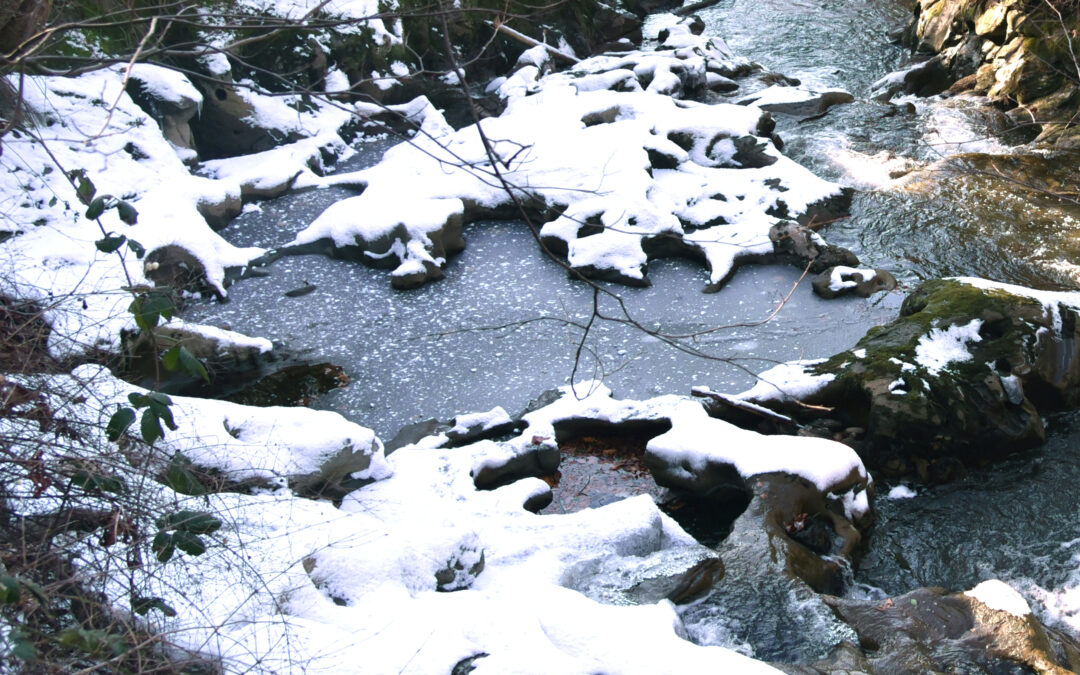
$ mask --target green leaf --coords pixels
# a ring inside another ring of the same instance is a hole
[[[157,558],[161,563],[165,563],[169,561],[175,552],[175,546],[172,534],[165,532],[159,532],[155,537],[151,545],[151,549]]]
[[[71,480],[72,484],[89,491],[104,492],[110,492],[116,494],[122,494],[126,493],[126,484],[122,478],[102,474],[84,469],[79,469],[72,475]]]
[[[173,540],[176,547],[193,556],[198,556],[206,552],[206,547],[205,543],[200,536],[183,530],[178,530],[173,535]]]
[[[138,242],[134,240],[129,239],[127,242],[128,248],[135,254],[138,259],[142,259],[145,255],[146,251],[144,247]]]
[[[129,402],[136,408],[140,409],[149,405],[150,399],[148,395],[136,392],[131,392],[128,396]]]
[[[13,604],[17,603],[20,597],[21,586],[17,578],[7,575],[0,575],[0,603],[7,604]]]
[[[96,188],[93,183],[87,176],[85,170],[81,169],[77,169],[70,172],[69,175],[76,183],[76,193],[80,201],[88,206],[96,193]]]
[[[123,235],[111,235],[96,241],[95,244],[98,250],[104,253],[112,253],[118,250],[128,239]]]
[[[155,403],[166,406],[171,406],[173,402],[169,396],[160,392],[152,391],[147,394],[147,398],[151,404]]]
[[[116,206],[120,220],[128,225],[136,225],[138,218],[138,211],[128,202],[121,200]]]
[[[179,351],[180,345],[176,345],[168,350],[162,355],[161,362],[164,367],[170,371],[176,371],[179,366]]]
[[[87,218],[92,220],[100,217],[108,207],[110,208],[116,200],[110,195],[102,195],[94,198],[90,203],[85,214]]]
[[[210,380],[209,374],[204,364],[197,358],[184,346],[178,344],[179,364],[183,371],[192,376],[200,378],[209,384]]]
[[[59,643],[69,648],[85,652],[95,656],[119,655],[127,651],[127,645],[117,636],[109,634],[102,630],[91,630],[80,628],[69,628],[58,634],[57,639]]]
[[[11,650],[11,655],[20,660],[25,661],[34,661],[38,659],[38,654],[35,646],[25,633],[18,628],[14,628],[9,635],[9,639],[14,646]]]
[[[121,437],[134,421],[136,417],[135,410],[125,406],[118,409],[111,417],[106,427],[106,435],[109,441],[115,442]]]
[[[174,431],[178,428],[174,420],[171,409],[167,406],[157,401],[151,400],[149,406],[149,412],[152,412],[159,420],[164,422],[167,428]]]
[[[200,511],[183,510],[158,519],[157,524],[160,529],[173,529],[186,531],[195,534],[210,534],[218,530],[222,525],[222,521],[208,512]]]
[[[136,297],[129,307],[129,311],[133,314],[137,325],[145,331],[149,331],[157,325],[160,317],[171,318],[175,310],[175,306],[170,295],[169,291],[153,291]]]
[[[178,616],[176,610],[166,603],[160,598],[154,597],[136,596],[131,599],[132,610],[137,614],[144,616],[151,610],[157,610],[162,612],[165,616],[172,617]]]
[[[200,495],[207,494],[208,490],[196,473],[191,470],[191,461],[179,451],[172,458],[168,469],[159,479],[163,484],[177,492],[189,495]]]
[[[158,417],[152,409],[145,409],[142,414],[140,423],[140,427],[142,438],[147,444],[151,445],[164,436],[164,431],[162,428]]]

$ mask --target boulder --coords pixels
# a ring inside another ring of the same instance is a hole
[[[301,135],[276,125],[259,122],[262,118],[251,96],[238,86],[215,80],[196,82],[203,95],[203,104],[199,115],[191,120],[190,124],[200,156],[209,159],[251,154],[268,150],[282,143],[299,140]]]
[[[891,476],[915,474],[927,481],[946,481],[962,475],[966,466],[976,466],[1043,443],[1045,431],[1040,411],[1080,408],[1080,295],[1045,292],[973,279],[927,281],[905,300],[897,320],[871,330],[853,349],[802,369],[817,382],[801,400],[832,409],[828,414],[772,399],[765,389],[747,396],[747,400],[782,410],[801,420],[824,417],[835,419],[840,427],[865,429],[865,435],[854,445],[867,465]]]
[[[832,673],[849,668],[872,675],[906,672],[951,672],[980,673],[1027,672],[1061,674],[1075,672],[1080,665],[1080,647],[1074,639],[1045,626],[1032,613],[1026,602],[1017,592],[1001,581],[989,580],[964,593],[947,593],[941,588],[922,588],[898,597],[871,601],[829,597],[825,599],[836,615],[858,633],[859,646],[845,645],[827,659],[808,668],[782,669],[795,673]]]
[[[808,227],[789,221],[783,221],[770,228],[769,237],[773,244],[775,256],[781,260],[801,268],[809,266],[810,271],[816,274],[839,266],[846,267],[854,267],[859,265],[858,258],[848,249],[830,245]]]
[[[193,161],[198,158],[193,134],[189,124],[200,110],[203,103],[203,96],[181,72],[150,64],[137,64],[132,67],[126,90],[133,100],[158,123],[164,136],[181,154],[186,161]]]

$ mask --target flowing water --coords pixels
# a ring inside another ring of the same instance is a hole
[[[695,383],[737,392],[774,361],[824,356],[849,347],[870,327],[894,317],[901,296],[820,301],[803,284],[776,318],[760,326],[724,329],[683,345],[712,359],[674,349],[637,329],[601,322],[575,360],[581,334],[566,322],[587,319],[593,298],[586,287],[569,281],[561,267],[543,257],[523,224],[484,222],[466,227],[467,250],[448,264],[445,280],[408,292],[392,292],[386,272],[315,256],[284,258],[270,267],[271,277],[241,281],[230,290],[233,303],[194,305],[186,317],[272,338],[314,359],[344,365],[353,385],[322,397],[315,405],[336,409],[388,439],[402,424],[501,406],[514,413],[543,390],[577,379],[602,378],[620,397],[686,393]],[[906,52],[887,38],[910,14],[909,3],[896,0],[727,0],[701,13],[711,34],[724,36],[734,51],[815,87],[842,87],[857,99],[812,122],[778,119],[787,154],[829,179],[858,188],[851,217],[822,231],[830,242],[849,247],[867,264],[888,269],[909,286],[923,278],[969,274],[1044,288],[1076,288],[1080,255],[1080,211],[976,171],[951,174],[934,163],[955,152],[1007,154],[1014,151],[987,135],[996,118],[969,101],[914,101],[913,110],[871,101],[872,82],[902,65]],[[874,505],[879,514],[852,592],[898,594],[926,584],[962,590],[992,576],[1015,582],[1033,600],[1049,601],[1064,616],[1071,612],[1067,587],[1077,568],[1080,509],[1072,490],[1080,476],[1080,415],[1061,415],[1050,420],[1050,440],[1043,449],[946,486],[918,489],[913,499],[888,499],[883,485]],[[799,271],[775,266],[743,268],[718,295],[701,294],[706,275],[696,264],[672,259],[651,265],[652,288],[617,288],[636,318],[650,328],[686,333],[764,318],[787,292]],[[347,191],[335,188],[284,197],[244,214],[223,233],[238,245],[280,246]],[[741,646],[764,658],[817,657],[824,642],[802,649],[770,622],[704,625],[699,621],[691,632],[697,641]],[[1024,170],[1053,188],[1055,160]],[[1014,160],[979,156],[971,160],[979,170],[1009,168]],[[377,160],[378,147],[363,150],[350,168]],[[285,291],[310,284],[318,290],[303,297],[286,297]]]

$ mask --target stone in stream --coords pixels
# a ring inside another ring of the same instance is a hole
[[[855,97],[849,92],[839,89],[829,89],[822,91],[815,91],[799,87],[775,85],[737,100],[740,105],[753,105],[767,111],[803,119],[810,119],[820,116],[833,106],[853,102]]]
[[[813,290],[817,295],[829,299],[834,298],[847,294],[852,294],[866,298],[878,292],[896,289],[896,279],[886,270],[862,269],[843,266],[833,266],[821,272],[811,280]]]
[[[898,597],[872,601],[827,597],[826,601],[840,619],[853,628],[858,636],[858,645],[845,643],[827,658],[810,666],[772,664],[787,673],[808,675],[824,673],[858,672],[870,675],[925,672],[1002,673],[1041,673],[1065,675],[1080,669],[1080,647],[1075,640],[1042,624],[1032,613],[1026,602],[1017,592],[1001,581],[989,580],[964,593],[947,593],[941,588],[922,588]]]

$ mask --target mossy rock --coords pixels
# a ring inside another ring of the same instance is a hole
[[[925,283],[904,300],[898,319],[872,330],[851,350],[843,352],[810,369],[813,374],[834,373],[835,378],[806,401],[832,409],[825,416],[866,431],[857,448],[866,465],[891,476],[916,474],[925,481],[945,481],[961,476],[966,469],[1042,444],[1046,436],[1040,411],[1080,408],[1080,311],[1059,301],[1060,295],[1045,304],[1016,287],[974,285],[960,280],[933,280]],[[809,414],[805,408],[793,407],[787,411],[805,419]]]

